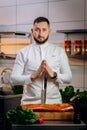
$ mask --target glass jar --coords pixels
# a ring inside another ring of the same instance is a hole
[[[64,40],[64,48],[67,55],[70,55],[71,53],[71,40]]]
[[[87,55],[87,40],[82,40],[82,55]]]
[[[82,41],[80,40],[74,40],[74,54],[77,55],[81,55],[82,53]]]

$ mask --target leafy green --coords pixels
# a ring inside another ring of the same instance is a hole
[[[78,97],[76,96],[80,97],[80,103],[83,104],[87,104],[87,92],[85,89],[84,91],[80,91],[80,89],[75,90],[77,91],[74,90],[74,86],[70,85],[68,86],[66,86],[64,90],[60,89],[60,92],[62,96],[62,100],[64,103],[69,102],[70,102],[70,99],[74,97]]]
[[[6,114],[7,119],[12,123],[21,124],[32,124],[36,122],[38,118],[37,117],[35,113],[34,113],[32,109],[28,108],[24,109],[20,106],[16,106],[18,107],[15,109],[9,110]]]
[[[75,94],[76,96],[77,94],[80,98],[80,103],[83,104],[87,104],[87,91],[85,90],[83,91],[77,90]]]
[[[71,98],[75,95],[74,88],[74,87],[70,85],[71,86],[66,86],[64,90],[60,89],[60,90],[62,97],[62,101],[65,102],[70,102],[70,98]]]
[[[23,87],[25,86],[21,85],[15,85],[13,86],[12,87],[13,93],[16,94],[22,94],[23,92]]]

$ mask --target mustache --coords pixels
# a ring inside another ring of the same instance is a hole
[[[43,36],[39,35],[38,38],[45,38]]]
[[[48,39],[50,37],[48,36],[47,38],[42,41],[39,41],[37,38],[33,37],[36,42],[36,43],[41,44],[45,43]]]

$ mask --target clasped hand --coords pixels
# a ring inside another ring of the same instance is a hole
[[[50,67],[49,66],[46,60],[44,60],[42,61],[40,66],[36,72],[32,73],[31,78],[31,80],[36,80],[36,79],[41,77],[45,74],[46,74],[50,77],[53,77],[54,73]]]

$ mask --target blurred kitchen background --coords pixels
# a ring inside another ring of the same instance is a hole
[[[65,49],[68,56],[73,76],[73,77],[72,81],[70,85],[74,85],[75,89],[87,90],[87,0],[0,0],[0,74],[2,74],[3,70],[6,68],[12,68],[14,64],[15,58],[19,50],[25,46],[29,44],[32,44],[33,38],[32,40],[31,32],[32,24],[34,19],[39,16],[44,16],[48,18],[50,20],[51,24],[52,32],[49,38],[49,41],[54,43],[59,45],[57,46],[61,46]],[[63,85],[65,86],[60,86],[60,88],[64,88],[67,84]],[[77,40],[77,46],[75,43]],[[65,43],[65,39],[66,41],[66,46]],[[70,43],[67,42],[70,41]]]

